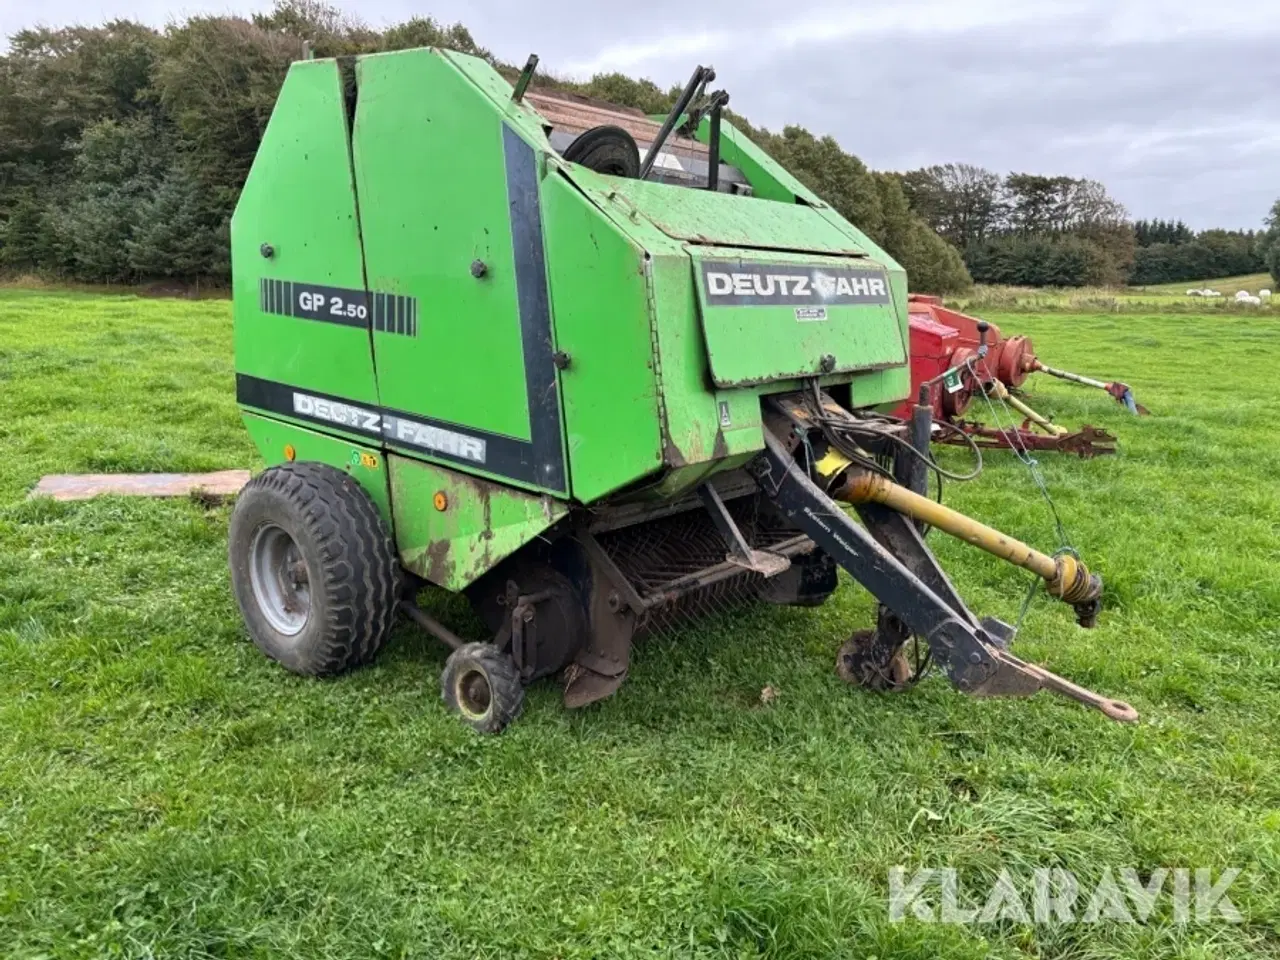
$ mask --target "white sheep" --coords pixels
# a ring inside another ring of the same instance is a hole
[[[1240,290],[1236,292],[1234,299],[1238,301],[1242,301],[1250,299],[1253,296],[1246,290]]]
[[[1197,297],[1202,296],[1202,291],[1198,289],[1191,289],[1186,291],[1186,296]]]
[[[1264,299],[1269,299],[1272,295],[1272,290],[1264,288],[1260,290],[1258,294],[1259,298]]]

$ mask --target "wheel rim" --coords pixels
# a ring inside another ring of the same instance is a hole
[[[476,718],[483,717],[488,711],[492,702],[492,691],[486,675],[481,670],[471,669],[465,671],[458,676],[455,688],[456,699],[462,712],[469,717]]]
[[[252,589],[259,608],[272,627],[279,633],[289,636],[297,635],[305,626],[311,612],[311,596],[308,571],[297,544],[289,533],[276,524],[268,523],[257,529],[251,545],[249,569]]]

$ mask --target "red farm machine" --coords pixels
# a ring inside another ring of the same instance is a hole
[[[1114,435],[1088,425],[1073,433],[1028,406],[1018,393],[1030,373],[1038,372],[1105,391],[1134,414],[1147,414],[1147,410],[1135,402],[1130,386],[1121,382],[1105,382],[1045,365],[1036,355],[1030,338],[1020,335],[1005,337],[997,326],[945,307],[939,297],[912,293],[909,298],[909,331],[913,398],[931,409],[936,423],[950,426],[935,431],[934,441],[1029,451],[1048,450],[1074,453],[1085,458],[1114,452]],[[964,418],[975,397],[981,398],[995,416],[994,424]],[[912,404],[909,400],[894,412],[909,419]],[[1016,412],[1009,423],[1000,423],[1000,411],[1007,409]]]

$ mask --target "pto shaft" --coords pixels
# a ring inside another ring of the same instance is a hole
[[[1034,369],[1038,371],[1057,378],[1104,390],[1108,390],[1109,384],[1086,376],[1047,366],[1037,360]]]
[[[996,379],[989,382],[986,386],[990,393],[1005,402],[1020,413],[1030,422],[1041,429],[1050,436],[1058,437],[1067,435],[1068,431],[1064,428],[1054,424],[1022,401],[1011,394],[1001,381]]]
[[[1030,570],[1043,579],[1049,594],[1074,606],[1080,626],[1091,627],[1095,624],[1102,586],[1100,577],[1090,573],[1083,563],[1071,555],[1050,556],[933,500],[915,493],[872,471],[854,466],[851,461],[832,448],[815,466],[820,477],[826,482],[832,497],[854,504],[877,503],[943,531],[1020,567]]]

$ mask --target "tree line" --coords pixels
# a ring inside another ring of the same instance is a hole
[[[1032,286],[1069,286],[1167,283],[1242,275],[1269,269],[1276,241],[1266,239],[1277,230],[1274,213],[1268,223],[1270,232],[1214,230],[1195,232],[1180,221],[1144,220],[1129,222],[1127,212],[1097,180],[1016,173],[1005,175],[968,164],[946,164],[910,171],[900,176],[912,209],[962,254],[972,278],[978,282]]]
[[[316,0],[281,0],[270,12],[251,17],[195,16],[159,31],[129,20],[115,20],[101,26],[22,30],[9,38],[9,49],[0,59],[0,266],[85,282],[122,283],[162,280],[224,284],[229,280],[228,222],[289,65],[304,55],[304,43],[320,58],[429,46],[444,46],[485,58],[510,78],[517,72],[478,45],[466,27],[419,16],[378,31]],[[965,289],[971,282],[960,254],[911,209],[900,179],[872,171],[833,140],[792,125],[775,134],[735,115],[734,120],[753,139],[905,266],[914,288],[942,292]],[[540,75],[538,81],[658,114],[668,111],[680,92],[614,73],[577,83]]]
[[[1262,232],[1214,229],[1195,232],[1179,221],[1136,221],[1134,227],[1137,248],[1130,282],[1139,285],[1195,281],[1263,272],[1268,269]]]
[[[121,19],[97,27],[39,28],[14,33],[0,61],[0,267],[87,282],[130,283],[157,280],[228,283],[228,223],[288,67],[310,45],[317,57],[338,56],[439,45],[485,58],[510,79],[518,72],[478,45],[466,27],[419,16],[378,31],[317,0],[279,0],[270,12],[251,17],[197,16],[159,30]],[[732,113],[736,125],[906,267],[912,289],[952,293],[978,282],[1062,286],[1196,280],[1271,269],[1280,285],[1280,217],[1274,209],[1265,232],[1192,231],[1179,222],[1129,221],[1124,208],[1095,180],[1016,173],[1005,176],[973,165],[947,164],[899,174],[873,171],[834,140],[793,125],[774,133]],[[680,90],[610,72],[579,83],[541,74],[536,81],[660,115],[670,109]]]

